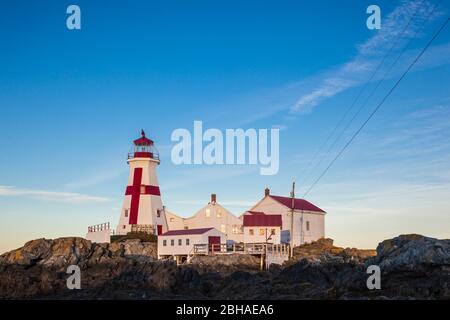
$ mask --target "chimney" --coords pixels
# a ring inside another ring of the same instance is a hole
[[[211,194],[211,203],[216,203],[216,198],[217,198],[216,194],[212,193],[214,194]]]
[[[269,196],[270,194],[270,189],[266,187],[265,190],[265,196]]]

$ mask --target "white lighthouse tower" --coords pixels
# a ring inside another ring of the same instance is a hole
[[[156,234],[161,234],[167,231],[167,223],[164,210],[162,203],[159,186],[156,173],[156,167],[160,162],[158,152],[154,146],[154,142],[146,137],[142,129],[140,139],[134,140],[133,151],[128,154],[128,162],[130,169],[129,177],[119,221],[116,231],[117,234],[126,234],[129,232],[144,232]]]

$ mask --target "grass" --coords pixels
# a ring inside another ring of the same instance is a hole
[[[111,238],[111,243],[116,242],[121,242],[126,240],[135,239],[139,239],[146,242],[157,242],[157,237],[158,236],[149,234],[142,232],[131,232],[126,235],[112,235]]]

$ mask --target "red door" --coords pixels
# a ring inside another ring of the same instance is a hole
[[[162,225],[157,225],[157,235],[161,235],[162,233]]]
[[[209,251],[220,251],[220,236],[210,236],[208,237]],[[214,244],[216,246],[211,246]]]

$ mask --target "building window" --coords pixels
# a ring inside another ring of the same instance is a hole
[[[205,211],[205,215],[208,219],[209,218],[211,213],[210,214],[210,210],[208,207]]]
[[[252,236],[254,235],[254,230],[253,229],[249,229],[249,235]]]
[[[263,229],[259,229],[259,234],[260,236],[264,236],[265,234],[265,230]]]
[[[163,240],[163,246],[167,246],[167,240]]]
[[[170,222],[174,222],[175,219],[174,218],[170,218]]]
[[[190,243],[190,239],[187,239],[185,240],[187,247]]]
[[[128,217],[129,211],[128,209],[125,209],[124,213],[125,217]]]
[[[306,231],[310,231],[310,222],[308,221],[306,221]]]
[[[276,229],[271,229],[271,235],[275,235],[276,233]]]
[[[216,213],[216,217],[219,218],[223,217],[222,216],[220,209],[218,209]]]
[[[178,245],[181,246],[182,244],[182,239],[178,239]]]
[[[220,228],[222,233],[226,233],[226,227],[223,223]]]
[[[127,228],[126,227],[126,225],[123,225],[123,229]]]
[[[188,226],[184,226],[184,229],[187,230],[190,228]]]
[[[140,188],[140,192],[141,194],[145,194],[146,193],[146,189],[145,186],[141,186]]]
[[[172,239],[171,242],[171,246],[174,246],[174,239]]]

